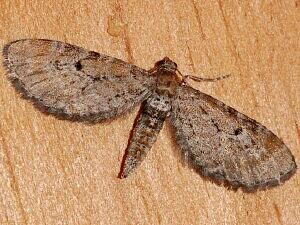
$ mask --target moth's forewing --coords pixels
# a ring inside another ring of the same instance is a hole
[[[69,44],[57,41],[38,39],[28,39],[26,40],[20,40],[10,43],[5,46],[3,51],[4,59],[4,64],[8,70],[9,76],[15,85],[22,94],[32,100],[36,105],[41,107],[51,113],[80,120],[97,121],[112,118],[128,110],[148,97],[151,93],[155,84],[153,77],[149,76],[148,72],[135,66],[118,59],[94,52]]]
[[[296,171],[296,164],[293,156],[287,146],[274,134],[264,126],[217,100],[188,86],[179,86],[172,102],[171,123],[175,129],[177,142],[192,166],[203,175],[208,177],[217,182],[223,182],[233,187],[241,187],[247,191],[253,191],[259,188],[277,185],[290,177]]]

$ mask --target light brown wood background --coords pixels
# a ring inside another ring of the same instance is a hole
[[[300,172],[282,186],[253,194],[234,192],[203,179],[181,162],[178,156],[178,148],[169,128],[165,125],[156,143],[140,168],[129,179],[119,180],[117,175],[137,109],[113,121],[92,126],[57,119],[42,113],[18,95],[7,80],[4,69],[0,68],[0,224],[229,224],[300,224]],[[299,0],[265,1],[212,0],[140,1],[129,0],[125,1],[60,1],[46,0],[42,1],[0,0],[0,46],[15,39],[28,38],[48,38],[67,42],[123,59],[147,69],[166,55],[177,62],[182,73],[212,77],[231,73],[231,77],[222,81],[213,83],[192,83],[193,87],[211,95],[264,124],[285,141],[300,164],[300,151],[299,147],[300,129],[299,24]]]

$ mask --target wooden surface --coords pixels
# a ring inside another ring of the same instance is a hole
[[[203,179],[181,162],[178,156],[178,150],[170,129],[165,125],[149,155],[135,174],[124,180],[116,178],[137,110],[110,122],[90,126],[85,124],[59,120],[41,113],[30,103],[20,98],[6,78],[4,68],[0,68],[0,224],[229,224],[300,224],[300,179],[299,172],[282,186],[253,194],[234,192]],[[0,0],[0,46],[15,39],[28,38],[48,38],[67,42],[123,59],[146,69],[151,68],[156,61],[166,56],[177,62],[182,73],[212,77],[231,73],[230,78],[214,83],[192,83],[193,87],[211,95],[262,123],[283,139],[295,156],[296,162],[300,165],[300,133],[299,20],[299,0],[265,1],[216,1],[179,1],[56,1],[48,0],[40,1]]]

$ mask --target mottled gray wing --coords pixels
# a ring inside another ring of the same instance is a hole
[[[264,126],[242,114],[232,108],[217,100],[188,86],[179,86],[172,102],[171,123],[175,129],[176,133],[176,139],[182,150],[185,157],[195,170],[219,183],[224,183],[234,188],[242,187],[245,191],[253,191],[259,188],[277,185],[290,177],[296,170],[296,164],[293,156],[290,151],[282,141]]]
[[[118,59],[91,51],[69,44],[57,41],[38,39],[29,39],[25,40],[20,40],[7,44],[2,51],[5,59],[4,64],[7,68],[11,79],[19,91],[25,96],[31,99],[39,107],[49,112],[65,118],[80,120],[95,121],[112,118],[128,110],[145,99],[150,95],[155,84],[154,78],[149,76],[148,72],[135,66]]]

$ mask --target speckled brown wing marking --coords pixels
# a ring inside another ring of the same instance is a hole
[[[284,143],[268,129],[262,125],[221,102],[188,86],[179,86],[172,102],[171,122],[176,132],[176,139],[178,143],[183,151],[184,156],[195,169],[203,175],[208,177],[217,182],[223,182],[234,188],[241,187],[246,191],[253,191],[259,188],[277,185],[290,177],[296,170],[296,164],[290,151]]]
[[[4,47],[3,54],[5,59],[4,63],[9,71],[9,76],[15,85],[22,94],[30,99],[37,105],[49,112],[66,118],[73,119],[91,121],[97,121],[112,118],[128,110],[145,99],[150,96],[155,85],[155,81],[153,77],[149,76],[148,72],[135,66],[118,59],[91,51],[69,44],[57,41],[38,39],[29,39],[27,40],[19,40],[8,44]]]

